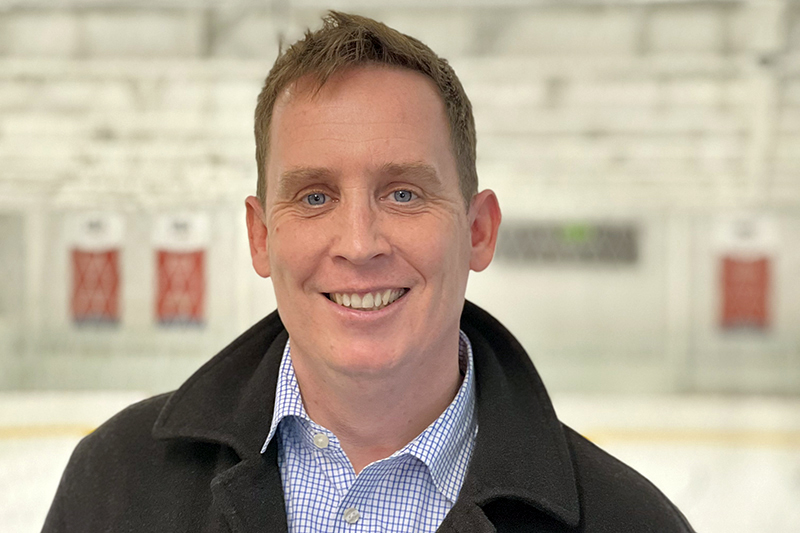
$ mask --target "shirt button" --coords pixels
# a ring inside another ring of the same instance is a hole
[[[360,514],[358,510],[352,507],[345,510],[343,516],[345,521],[349,524],[355,524],[360,518]]]
[[[329,443],[328,436],[323,433],[318,433],[313,436],[313,441],[316,447],[323,449],[327,447]]]

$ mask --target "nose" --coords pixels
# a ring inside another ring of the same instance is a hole
[[[385,231],[385,222],[379,211],[375,200],[364,198],[344,200],[338,211],[337,215],[328,220],[335,226],[330,228],[334,233],[334,237],[331,252],[334,257],[342,258],[353,264],[360,265],[366,264],[378,257],[389,255],[391,247]]]

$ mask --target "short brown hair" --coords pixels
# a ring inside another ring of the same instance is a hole
[[[257,195],[263,206],[266,199],[266,165],[269,142],[269,131],[274,105],[281,91],[299,78],[310,75],[319,90],[334,73],[349,67],[371,63],[400,67],[422,73],[434,82],[444,102],[450,129],[452,150],[456,160],[461,191],[467,207],[478,188],[476,165],[476,136],[471,104],[452,67],[423,43],[369,18],[334,11],[330,11],[323,19],[323,28],[312,32],[308,29],[303,38],[280,53],[266,79],[258,99],[255,115],[255,134],[258,175]]]

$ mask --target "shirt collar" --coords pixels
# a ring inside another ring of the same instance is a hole
[[[270,430],[261,450],[263,455],[275,434],[281,421],[286,417],[293,416],[310,421],[302,403],[302,399],[292,363],[290,351],[290,338],[285,345],[279,371],[275,394],[275,399]]]
[[[475,400],[474,369],[471,343],[465,333],[460,331],[459,358],[465,363],[464,376],[462,383],[454,399],[445,411],[427,428],[416,438],[397,453],[408,453],[420,459],[428,468],[439,491],[452,502],[456,502],[462,483],[466,467],[465,463],[458,475],[454,475],[454,466],[459,463],[458,458],[465,454],[468,460],[473,448],[478,428],[475,412]]]
[[[417,437],[400,450],[394,453],[391,457],[410,455],[416,457],[426,465],[437,488],[448,500],[455,503],[463,480],[464,472],[454,476],[453,467],[464,453],[471,454],[478,428],[475,413],[475,398],[474,367],[471,343],[464,332],[460,330],[459,343],[459,361],[464,377],[455,398],[443,413]],[[305,411],[291,359],[290,340],[287,340],[281,361],[275,395],[275,401],[270,430],[260,452],[264,453],[279,427],[282,420],[288,417],[294,416],[313,423]]]

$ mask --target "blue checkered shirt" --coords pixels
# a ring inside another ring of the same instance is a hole
[[[471,345],[466,335],[460,331],[460,364],[464,377],[455,398],[445,411],[413,441],[387,458],[376,461],[367,466],[357,475],[334,434],[311,420],[305,411],[291,360],[290,343],[286,344],[280,367],[272,423],[262,454],[277,433],[278,439],[278,459],[286,505],[289,533],[324,532],[370,533],[375,532],[434,532],[455,503],[465,476],[478,428],[475,412],[475,394],[473,362]]]

